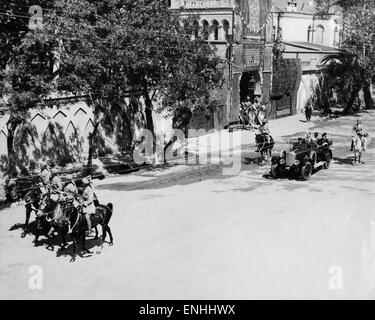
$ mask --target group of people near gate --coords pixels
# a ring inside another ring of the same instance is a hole
[[[51,199],[56,202],[61,196],[72,201],[75,207],[81,206],[82,210],[87,222],[87,227],[88,233],[91,229],[91,215],[95,214],[96,209],[95,205],[97,200],[92,183],[92,176],[87,176],[81,180],[82,186],[81,192],[80,192],[72,175],[65,176],[64,182],[58,174],[52,174],[51,167],[47,164],[43,164],[40,176],[40,182],[38,186],[41,195],[41,199],[39,203],[39,208],[33,208],[33,210],[37,212],[37,215],[47,215],[46,209],[48,201]]]
[[[252,102],[251,98],[248,96],[245,101],[241,102],[239,108],[239,118],[240,122],[244,125],[250,125],[254,126],[258,124],[261,124],[263,120],[267,118],[267,108],[264,104],[260,104],[261,98],[257,97],[254,100],[254,102]]]

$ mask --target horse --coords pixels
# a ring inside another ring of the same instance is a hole
[[[256,134],[255,138],[257,147],[257,151],[260,152],[262,161],[262,165],[265,165],[268,160],[271,159],[273,149],[274,145],[274,140],[272,136],[268,134],[260,133]]]
[[[86,248],[86,238],[87,222],[82,211],[82,207],[80,204],[78,207],[71,205],[65,208],[64,213],[65,218],[68,222],[68,232],[72,238],[74,250],[73,255],[71,262],[74,262],[76,259],[78,248],[80,242],[84,251],[89,254],[92,254],[92,252]],[[98,239],[98,233],[97,226],[100,225],[102,226],[102,235],[100,247],[102,249],[105,242],[107,233],[109,234],[110,240],[109,246],[113,246],[113,238],[112,234],[111,229],[109,225],[110,220],[113,214],[113,206],[110,202],[107,206],[98,204],[96,208],[96,213],[90,216],[92,227],[96,228],[95,229],[96,233],[95,239]]]
[[[364,136],[360,137],[360,136],[355,134],[352,138],[354,154],[354,159],[353,165],[364,163],[364,162],[361,161],[363,156],[365,155],[367,144],[368,135],[366,133]]]
[[[25,238],[28,232],[29,223],[31,215],[31,213],[38,210],[42,195],[41,189],[37,186],[36,186],[28,190],[28,191],[24,197],[26,214],[25,225],[24,223],[23,231],[21,235],[21,238]]]
[[[39,245],[39,237],[47,227],[49,231],[45,234],[51,242],[55,229],[61,229],[63,222],[63,212],[61,208],[61,204],[59,202],[59,195],[56,193],[47,192],[49,193],[44,195],[39,204],[36,215],[37,228],[34,240],[35,247]],[[63,244],[62,248],[66,246],[66,241],[63,236]],[[49,247],[52,245],[50,243]]]

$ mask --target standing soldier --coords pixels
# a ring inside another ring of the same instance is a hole
[[[308,124],[311,120],[312,112],[312,105],[311,101],[308,101],[307,106],[306,104],[305,111],[306,121]]]

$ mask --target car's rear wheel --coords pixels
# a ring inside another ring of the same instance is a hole
[[[327,154],[326,158],[325,162],[326,161],[324,165],[323,166],[324,169],[329,169],[331,161],[332,161],[331,156],[330,154]]]
[[[271,169],[271,173],[272,177],[277,178],[279,177],[279,169],[277,164],[272,164]]]
[[[301,176],[304,181],[306,181],[310,179],[312,174],[313,168],[312,164],[309,162],[307,162],[302,168],[301,172]]]

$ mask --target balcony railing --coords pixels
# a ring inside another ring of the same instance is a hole
[[[215,8],[225,8],[232,7],[233,5],[234,0],[172,0],[171,3],[171,8],[173,9],[177,9],[181,7],[183,7],[187,9],[194,9]]]

